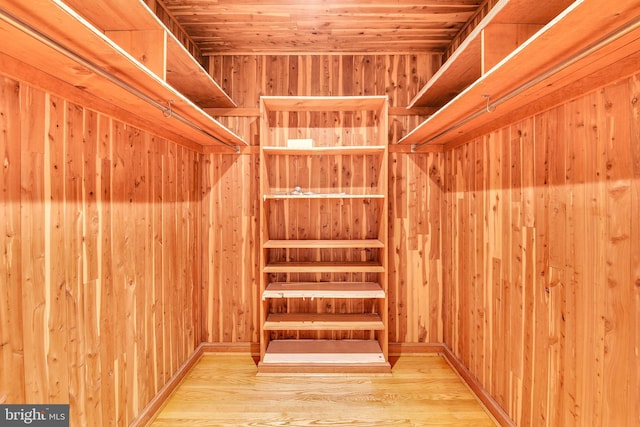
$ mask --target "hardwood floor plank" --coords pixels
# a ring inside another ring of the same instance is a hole
[[[256,376],[257,368],[249,354],[205,354],[184,380],[151,425],[155,427],[188,425],[193,426],[243,426],[274,426],[278,425],[303,426],[319,425],[328,426],[439,426],[493,426],[497,425],[442,357],[436,356],[402,356],[395,362],[390,376],[360,374],[344,375],[294,375]]]

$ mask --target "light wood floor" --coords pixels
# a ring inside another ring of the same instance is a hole
[[[436,356],[402,356],[394,363],[391,375],[356,375],[256,376],[257,368],[250,355],[205,354],[184,380],[151,426],[155,427],[188,425],[203,426],[410,426],[496,426],[491,418],[443,358]]]

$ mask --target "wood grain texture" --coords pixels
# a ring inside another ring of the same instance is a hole
[[[203,231],[206,235],[204,246],[203,285],[203,341],[208,342],[257,342],[259,305],[258,286],[259,232],[258,228],[259,186],[258,151],[248,152],[239,155],[207,154],[203,166]],[[439,60],[437,55],[409,55],[299,55],[283,56],[243,55],[210,57],[210,69],[216,79],[237,103],[242,110],[238,116],[227,115],[218,119],[240,135],[253,146],[259,145],[259,117],[244,114],[245,108],[258,108],[260,95],[326,96],[389,95],[390,108],[404,108],[434,70]],[[389,302],[391,306],[389,320],[390,342],[433,343],[441,341],[443,328],[440,320],[442,260],[440,254],[440,199],[442,180],[443,157],[437,153],[414,154],[393,152],[389,157],[390,234],[389,241]],[[342,209],[362,209],[359,203],[352,202],[344,206],[334,203],[319,217],[311,222],[313,230],[322,230],[316,238],[327,239],[340,232],[341,223],[331,225],[332,212],[337,218]],[[388,141],[393,144],[425,116],[390,115]],[[281,233],[297,232],[295,218],[288,218],[290,226],[279,229]],[[364,181],[371,172],[363,169],[359,174]],[[309,229],[304,238],[315,238]],[[349,228],[355,233],[361,226],[355,225]],[[301,169],[312,167],[303,162]],[[428,250],[420,248],[426,242]]]
[[[258,342],[259,303],[260,299],[258,286],[259,240],[257,219],[259,210],[258,154],[236,156],[218,155],[206,155],[202,164],[202,238],[202,282],[203,320],[202,342]]]
[[[350,375],[296,375],[256,376],[257,369],[253,360],[246,354],[205,354],[153,422],[152,427],[191,425],[237,426],[242,425],[266,426],[287,424],[301,426],[325,425],[382,426],[432,425],[437,426],[451,425],[480,427],[496,425],[443,358],[438,356],[402,356],[395,363],[391,375],[354,374]]]
[[[164,0],[167,8],[199,45],[204,55],[248,53],[335,52],[441,52],[476,9],[481,0],[416,1],[412,0],[378,1],[374,3],[350,0],[337,3],[311,3],[304,0],[218,1],[211,3],[188,0]]]
[[[20,132],[20,88],[18,83],[4,77],[0,82],[0,128],[0,154],[2,165],[0,172],[0,258],[0,360],[2,364],[3,375],[0,379],[0,402],[19,401],[25,399],[25,377],[21,375],[14,379],[3,373],[8,372],[24,372],[24,342],[20,334],[13,333],[23,329],[22,302],[22,289],[23,285],[22,270],[20,263],[22,249],[20,235],[22,230],[20,204],[21,167]],[[28,271],[24,281],[31,280]],[[39,197],[36,193],[33,197]]]
[[[638,177],[639,118],[637,108],[638,74],[500,129],[445,153],[445,208],[451,224],[445,227],[445,271],[445,343],[518,425],[637,425],[640,418],[637,392],[639,359],[637,325],[638,301],[638,216],[636,211],[640,181]]]
[[[495,5],[500,2],[497,0],[483,0],[474,13],[466,22],[462,28],[457,32],[455,36],[448,45],[443,54],[443,62],[448,59],[481,22]]]
[[[104,4],[80,2],[75,6],[85,5],[106,22],[106,26],[92,27],[77,13],[63,3],[50,2],[14,4],[10,2],[2,8],[14,18],[7,18],[0,23],[0,30],[5,38],[11,39],[12,43],[3,45],[2,53],[12,57],[9,61],[21,61],[51,79],[52,69],[55,77],[65,83],[55,88],[56,94],[72,87],[96,96],[102,103],[123,108],[128,112],[127,116],[137,116],[153,123],[150,131],[167,126],[185,138],[190,148],[199,148],[198,141],[202,139],[205,145],[225,141],[232,146],[245,144],[200,109],[182,93],[193,94],[194,82],[205,82],[205,97],[213,95],[224,101],[218,106],[233,107],[233,103],[206,72],[176,40],[169,36],[168,30],[160,29],[166,33],[162,39],[171,40],[167,47],[167,55],[179,54],[177,60],[167,66],[167,83],[161,79],[103,33],[104,29],[109,29],[113,15],[107,12],[100,13],[92,8]],[[164,111],[169,99],[171,103],[172,117],[181,117],[186,120],[159,121],[158,110]],[[15,17],[29,28],[40,29],[44,41],[12,24]],[[179,70],[190,76],[183,79],[172,72]],[[158,28],[162,24],[145,12]],[[108,10],[115,11],[112,1]],[[188,86],[180,89],[179,82]],[[19,73],[18,79],[24,78],[23,73]],[[208,107],[217,106],[207,103]]]
[[[487,11],[488,1],[477,11],[484,17],[478,23],[475,18],[467,23],[472,30],[462,39],[454,40],[456,48],[446,59],[438,70],[411,102],[411,106],[423,106],[440,107],[446,104],[482,76],[524,42],[539,29],[550,21],[572,1],[570,0],[548,0],[544,6],[530,0],[501,0]]]
[[[440,64],[439,56],[435,54],[372,55],[222,55],[209,57],[209,69],[213,77],[241,108],[259,108],[259,96],[351,96],[388,95],[390,109],[407,106],[409,102],[424,85]],[[218,117],[220,122],[241,136],[251,145],[259,145],[259,123],[257,117],[243,117],[240,113],[238,117]],[[425,116],[391,115],[389,119],[389,142],[394,143],[424,120]]]
[[[432,343],[441,341],[443,332],[442,315],[442,252],[441,227],[442,223],[441,200],[443,181],[443,155],[436,153],[407,155],[403,153],[391,153],[389,165],[390,173],[389,197],[390,207],[389,232],[389,323],[390,327],[389,336],[390,342]]]
[[[3,166],[0,170],[0,212],[2,216],[0,302],[1,403],[70,403],[71,425],[128,425],[200,344],[199,265],[191,261],[200,257],[199,200],[199,154],[45,91],[6,77],[0,82],[0,150]]]
[[[240,156],[212,154],[199,157],[186,149],[83,106],[83,95],[75,92],[73,100],[37,88],[54,84],[41,76],[34,87],[12,78],[3,78],[0,84],[0,315],[0,402],[71,402],[74,424],[126,425],[183,363],[199,342],[257,343],[258,298],[258,154],[250,149]],[[638,411],[640,316],[640,149],[639,74],[545,111],[541,111],[443,153],[411,154],[395,151],[390,154],[390,341],[402,344],[444,342],[518,425],[639,425]],[[259,95],[329,95],[388,94],[395,109],[404,106],[424,83],[439,58],[431,55],[387,55],[239,56],[210,57],[213,72],[243,108],[256,108]],[[223,117],[256,148],[259,140],[256,116]],[[421,119],[401,114],[392,118],[388,139],[393,144]],[[97,106],[95,98],[85,98],[86,105]],[[342,226],[331,224],[326,234]]]

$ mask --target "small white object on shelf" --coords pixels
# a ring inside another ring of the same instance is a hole
[[[309,138],[307,139],[288,139],[287,142],[287,147],[292,148],[300,148],[298,149],[312,148],[313,146],[313,139]]]

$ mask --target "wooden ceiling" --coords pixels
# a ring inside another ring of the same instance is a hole
[[[455,36],[473,16],[483,0],[269,0],[163,0],[164,5],[199,46],[203,55],[251,53],[378,52],[443,52]]]

